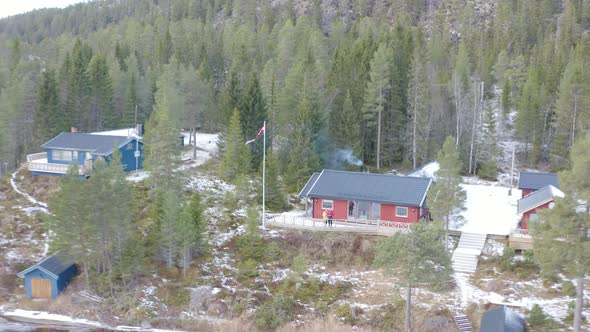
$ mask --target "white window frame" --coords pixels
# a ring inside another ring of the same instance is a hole
[[[409,215],[409,211],[408,207],[400,206],[396,206],[396,211],[395,213],[396,217],[400,217],[407,218]],[[400,211],[401,210],[402,210],[405,209],[405,215],[401,214]]]
[[[322,202],[322,209],[332,210],[334,205],[333,202],[333,200],[329,200],[323,199]],[[328,201],[330,206],[328,207],[326,207],[326,203],[328,203]]]
[[[72,151],[72,160],[77,161],[78,159],[78,151]]]
[[[529,215],[529,220],[533,222],[538,222],[539,220],[539,216],[535,213]]]
[[[66,150],[62,150],[54,149],[52,152],[52,158],[53,160],[66,161],[71,161],[72,159],[72,155],[71,151]]]

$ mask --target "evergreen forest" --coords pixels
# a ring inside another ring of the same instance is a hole
[[[311,173],[323,167],[344,168],[337,156],[343,151],[358,157],[369,169],[414,168],[434,159],[447,136],[455,137],[465,173],[475,174],[496,167],[498,129],[511,132],[522,147],[517,153],[525,166],[549,165],[554,171],[566,167],[569,148],[588,133],[590,126],[590,5],[589,1],[437,0],[340,0],[336,1],[306,0],[259,1],[253,0],[105,0],[73,5],[63,9],[44,9],[0,19],[0,158],[4,171],[17,167],[27,154],[40,151],[40,145],[60,132],[75,127],[84,132],[123,128],[147,121],[159,95],[166,99],[174,126],[231,135],[232,115],[237,112],[243,141],[253,138],[266,119],[268,144],[291,191],[297,191]],[[254,171],[261,165],[262,143],[251,144],[247,164]]]

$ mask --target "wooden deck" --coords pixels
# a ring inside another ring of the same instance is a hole
[[[509,247],[515,250],[529,250],[533,248],[533,240],[532,236],[528,232],[528,230],[516,229],[509,234]]]
[[[323,220],[317,219],[294,216],[282,215],[267,218],[266,222],[266,226],[282,228],[286,228],[322,232],[336,232],[353,233],[369,235],[390,236],[397,232],[407,232],[411,223],[404,223],[387,221],[363,220],[333,220],[333,227],[327,226]]]

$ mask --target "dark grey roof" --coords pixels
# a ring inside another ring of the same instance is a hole
[[[312,183],[311,178],[299,196],[308,197],[319,197],[340,199],[363,200],[411,206],[423,206],[428,189],[431,183],[431,179],[427,178],[398,176],[392,175],[343,171],[327,170],[323,170]]]
[[[25,270],[18,273],[18,276],[22,278],[28,273],[36,269],[40,269],[56,279],[64,271],[70,267],[75,264],[75,260],[61,251],[58,251],[52,255],[45,258]]]
[[[551,185],[559,189],[557,174],[553,173],[544,173],[524,172],[520,172],[519,177],[518,189],[533,190],[538,190],[548,185]]]
[[[318,172],[314,172],[303,188],[300,192],[298,196],[301,197],[307,196],[303,193],[307,193],[312,186],[314,185],[316,180],[320,173]]]
[[[551,185],[548,185],[518,200],[517,205],[517,213],[521,214],[544,204],[548,202],[553,201],[555,197],[564,197],[564,193],[560,190]]]
[[[132,141],[136,138],[131,137],[117,136],[96,135],[83,133],[74,133],[64,132],[42,145],[42,148],[51,149],[60,149],[82,151],[87,151],[93,154],[106,156],[111,154],[114,146],[119,147]]]
[[[502,306],[485,312],[482,317],[480,327],[480,332],[525,332],[525,322],[522,316],[518,313],[504,306]]]

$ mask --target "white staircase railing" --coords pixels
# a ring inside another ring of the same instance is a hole
[[[486,241],[487,235],[485,234],[468,233],[462,232],[459,243],[452,256],[452,265],[454,270],[458,272],[475,273],[477,266],[478,258],[482,251]]]

